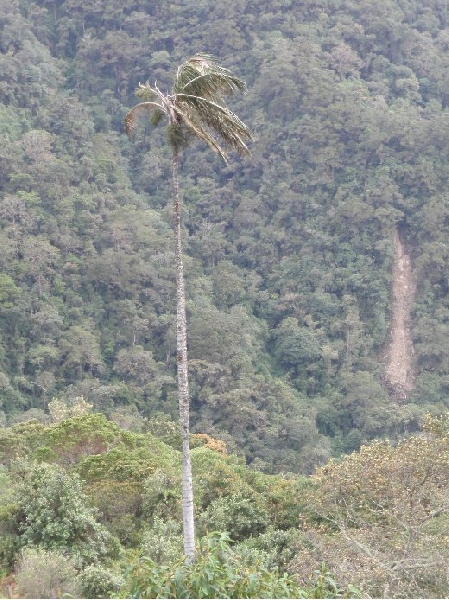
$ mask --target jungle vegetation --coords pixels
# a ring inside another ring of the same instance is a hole
[[[231,99],[230,106],[253,133],[250,161],[230,155],[228,166],[195,140],[179,162],[189,363],[191,432],[226,444],[228,454],[245,473],[263,481],[294,481],[319,490],[328,471],[350,495],[361,494],[363,506],[379,506],[377,493],[387,493],[389,515],[375,513],[327,491],[313,500],[317,513],[303,516],[310,540],[288,558],[289,574],[299,573],[294,555],[327,578],[321,558],[343,587],[352,583],[372,594],[440,594],[443,583],[434,552],[440,545],[432,536],[445,533],[444,510],[428,506],[440,495],[416,497],[419,520],[398,522],[400,495],[375,486],[359,489],[344,469],[360,477],[366,457],[383,485],[397,468],[395,450],[417,443],[423,476],[438,490],[438,473],[445,471],[445,450],[436,472],[425,462],[438,435],[421,429],[448,409],[449,328],[449,202],[448,187],[449,115],[448,8],[445,0],[353,0],[190,1],[168,5],[160,0],[0,0],[0,433],[8,439],[23,430],[31,449],[18,452],[1,476],[8,484],[2,489],[2,523],[10,564],[18,560],[53,562],[60,573],[85,570],[95,561],[116,563],[124,548],[143,548],[144,538],[173,525],[177,491],[170,492],[159,524],[143,509],[110,518],[80,471],[76,442],[60,461],[50,440],[33,450],[33,430],[44,437],[60,423],[72,423],[79,406],[91,405],[92,416],[130,436],[167,435],[178,416],[176,369],[176,260],[172,239],[171,178],[172,155],[163,129],[143,121],[132,143],[125,134],[123,119],[136,102],[134,92],[142,81],[169,91],[176,67],[200,51],[216,56],[219,63],[246,81],[247,93]],[[67,490],[78,525],[75,532],[55,532],[27,530],[25,514],[39,515],[40,507],[18,505],[20,481],[31,504],[33,486]],[[393,386],[386,362],[394,340],[395,281],[400,270],[399,246],[407,260],[405,315],[411,372],[405,389]],[[215,530],[228,533],[234,544],[258,540],[297,528],[304,521],[265,532],[263,511],[252,532],[231,531],[226,500],[211,509],[199,492],[199,511],[206,513],[200,539]],[[153,453],[143,442],[129,442],[145,464],[151,455],[161,467],[160,493],[170,489],[163,466],[166,454],[180,450],[173,440],[168,450],[157,442]],[[102,463],[113,449],[108,438],[90,448],[91,461]],[[393,532],[379,548],[381,525],[389,522]],[[370,551],[337,561],[347,547]],[[410,564],[435,569],[438,581]],[[401,547],[406,531],[419,537]],[[221,548],[227,541],[214,537],[210,547]],[[215,509],[220,516],[211,527],[208,520]],[[295,500],[302,506],[302,487]]]
[[[449,478],[449,414],[424,418],[423,431],[396,443],[376,441],[338,461],[334,459],[308,477],[291,474],[268,475],[248,467],[240,457],[228,453],[223,442],[205,434],[190,435],[197,532],[196,560],[185,561],[182,524],[181,459],[182,440],[179,426],[161,413],[142,423],[140,432],[122,428],[99,413],[91,414],[89,404],[78,398],[69,416],[66,403],[50,402],[50,424],[33,420],[0,429],[0,577],[0,590],[4,597],[37,598],[81,597],[86,598],[122,597],[127,598],[336,598],[340,597],[421,598],[445,598],[447,587]]]
[[[197,52],[208,52],[247,82],[247,95],[233,98],[231,107],[255,134],[249,162],[231,156],[227,167],[212,157],[206,145],[196,144],[181,159],[179,181],[182,191],[192,430],[223,439],[252,466],[267,472],[311,473],[315,466],[378,437],[396,438],[417,430],[425,412],[441,413],[447,407],[448,327],[447,292],[447,182],[448,176],[446,10],[444,2],[330,1],[252,3],[240,0],[220,4],[186,2],[168,9],[159,2],[102,0],[97,2],[1,0],[0,45],[1,182],[0,413],[5,425],[30,416],[44,419],[50,399],[82,397],[108,417],[118,412],[149,417],[156,410],[176,417],[176,282],[170,211],[171,153],[163,129],[141,126],[132,144],[126,137],[122,119],[135,103],[134,89],[147,80],[168,91],[177,66]],[[415,290],[409,314],[413,352],[413,388],[399,399],[386,383],[383,357],[390,341],[394,252],[392,239],[398,233],[410,257]]]

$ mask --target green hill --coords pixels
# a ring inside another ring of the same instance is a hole
[[[416,430],[425,411],[442,412],[447,406],[448,154],[447,7],[440,1],[363,1],[252,2],[245,0],[167,4],[140,0],[59,1],[1,0],[0,21],[0,228],[0,410],[5,425],[34,416],[44,421],[48,403],[54,396],[69,400],[82,396],[108,417],[118,412],[149,417],[159,410],[175,418],[174,271],[169,201],[169,155],[161,132],[148,125],[133,143],[123,133],[123,116],[135,102],[134,91],[139,81],[157,81],[161,89],[170,85],[170,74],[181,60],[199,51],[208,51],[248,82],[248,93],[234,107],[255,133],[251,159],[224,166],[198,143],[184,152],[180,184],[183,189],[193,430],[223,439],[252,466],[267,472],[312,473],[313,467],[377,437],[397,437]],[[408,261],[409,293],[396,311],[393,285],[398,266],[397,241]]]

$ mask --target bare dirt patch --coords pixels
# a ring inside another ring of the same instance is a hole
[[[398,400],[406,400],[408,394],[413,388],[414,381],[413,372],[413,346],[410,328],[410,314],[415,292],[415,286],[413,278],[411,260],[397,231],[393,234],[394,254],[394,259],[392,275],[392,320],[390,332],[390,341],[385,353],[385,380],[392,394]]]

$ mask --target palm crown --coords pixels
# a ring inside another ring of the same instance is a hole
[[[231,95],[235,90],[245,90],[245,83],[226,69],[218,65],[215,58],[207,54],[198,53],[180,66],[177,71],[172,93],[163,94],[155,83],[154,88],[148,83],[139,85],[137,95],[144,100],[129,111],[125,119],[125,131],[129,137],[133,134],[139,116],[150,113],[150,119],[153,125],[157,125],[165,116],[169,121],[169,141],[176,149],[185,142],[189,135],[193,135],[204,141],[211,149],[227,161],[226,150],[231,149],[242,155],[250,154],[245,142],[252,139],[249,129],[225,104],[224,96]],[[219,141],[223,142],[224,148],[220,145]]]

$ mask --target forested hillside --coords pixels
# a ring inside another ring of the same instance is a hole
[[[139,416],[150,418],[157,410],[176,417],[175,350],[175,276],[170,207],[170,155],[164,133],[147,124],[132,142],[123,133],[123,117],[135,101],[135,87],[146,80],[168,90],[177,64],[199,51],[210,52],[247,82],[248,92],[231,105],[255,133],[251,159],[223,164],[198,142],[183,153],[180,182],[183,191],[192,415],[192,430],[218,437],[260,471],[310,473],[316,465],[380,436],[395,438],[416,430],[425,411],[442,412],[447,406],[449,351],[448,261],[449,207],[449,31],[447,3],[443,0],[269,0],[184,0],[178,3],[150,0],[0,0],[0,322],[0,409],[4,425],[33,417],[45,421],[49,400],[83,398],[118,423],[139,429]],[[394,366],[402,358],[395,331],[404,336],[404,365]],[[393,290],[399,275],[407,275],[400,291]],[[395,298],[403,298],[395,313]]]

